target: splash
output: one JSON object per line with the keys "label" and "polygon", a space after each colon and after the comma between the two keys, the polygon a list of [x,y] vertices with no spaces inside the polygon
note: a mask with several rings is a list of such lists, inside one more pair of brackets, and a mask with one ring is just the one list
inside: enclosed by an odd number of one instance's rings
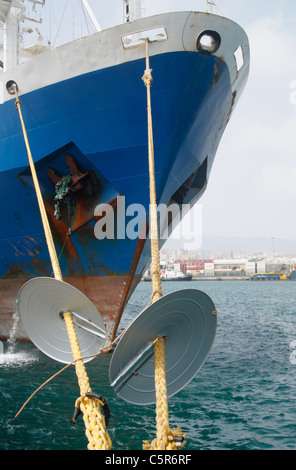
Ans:
{"label": "splash", "polygon": [[38,356],[35,354],[31,354],[25,351],[21,351],[23,352],[13,353],[14,354],[9,353],[1,354],[0,352],[0,367],[20,367],[29,364],[38,360]]}
{"label": "splash", "polygon": [[17,326],[19,321],[19,317],[18,312],[15,312],[12,318],[13,319],[13,323],[9,338],[7,342],[8,348],[8,354],[12,354],[15,352],[16,344],[16,340]]}
{"label": "splash", "polygon": [[17,327],[19,320],[19,316],[16,311],[13,316],[13,324],[11,330],[10,335],[5,346],[1,341],[0,344],[0,366],[4,367],[7,366],[21,366],[29,363],[34,362],[38,359],[37,355],[31,352],[25,351],[17,351],[17,340],[16,342],[17,334]]}

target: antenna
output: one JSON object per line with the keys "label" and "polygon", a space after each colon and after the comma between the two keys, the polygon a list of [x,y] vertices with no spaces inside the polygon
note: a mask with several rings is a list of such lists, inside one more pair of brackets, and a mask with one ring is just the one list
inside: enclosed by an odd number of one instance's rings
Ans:
{"label": "antenna", "polygon": [[212,13],[213,11],[213,6],[217,8],[218,9],[214,1],[215,0],[206,0],[205,2],[206,6],[205,4],[206,12],[208,13]]}
{"label": "antenna", "polygon": [[218,7],[214,1],[215,0],[205,0],[206,6],[205,5],[206,11],[206,13],[213,13],[213,7],[215,7],[217,11],[220,15],[225,16],[224,14]]}

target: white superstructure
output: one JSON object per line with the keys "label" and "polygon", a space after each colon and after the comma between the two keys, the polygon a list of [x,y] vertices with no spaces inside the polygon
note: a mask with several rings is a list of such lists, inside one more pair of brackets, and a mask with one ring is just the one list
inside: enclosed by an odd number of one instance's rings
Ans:
{"label": "white superstructure", "polygon": [[27,11],[28,3],[33,4],[33,9],[35,10],[37,4],[42,6],[45,4],[45,0],[0,0],[0,26],[2,26],[3,34],[3,44],[0,46],[3,58],[3,62],[0,64],[3,71],[7,71],[17,66],[20,62],[20,58],[32,58],[48,50],[49,46],[43,44],[43,39],[38,28],[34,27],[38,37],[37,41],[26,46],[23,43],[23,39],[26,33],[32,33],[34,29],[25,27],[25,21],[37,23],[42,23],[42,19],[36,15],[31,17],[27,16]]}

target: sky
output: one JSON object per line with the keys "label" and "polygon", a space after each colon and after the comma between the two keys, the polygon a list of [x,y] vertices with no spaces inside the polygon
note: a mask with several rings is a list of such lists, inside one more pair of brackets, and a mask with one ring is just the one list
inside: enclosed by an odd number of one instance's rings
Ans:
{"label": "sky", "polygon": [[[249,79],[243,95],[237,105],[219,146],[206,191],[198,203],[202,205],[202,230],[204,235],[293,239],[296,235],[296,0],[216,0],[217,8],[212,11],[227,17],[238,23],[246,32],[250,41],[251,64]],[[205,0],[144,0],[144,16],[170,11],[191,10],[205,11]],[[102,29],[122,22],[123,10],[121,0],[89,0]],[[63,10],[67,0],[58,0],[59,9]],[[48,0],[53,5],[56,0]],[[74,28],[67,33],[73,34]],[[65,11],[65,16],[72,14]]]}

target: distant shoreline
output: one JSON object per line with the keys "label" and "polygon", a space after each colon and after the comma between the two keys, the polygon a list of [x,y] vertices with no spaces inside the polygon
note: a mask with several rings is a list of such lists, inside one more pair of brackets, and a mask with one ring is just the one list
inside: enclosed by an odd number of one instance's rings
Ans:
{"label": "distant shoreline", "polygon": [[[226,276],[224,277],[212,276],[210,277],[192,277],[192,281],[186,280],[188,281],[176,280],[162,280],[162,282],[183,282],[204,281],[249,281],[251,277],[237,276],[230,277]],[[265,279],[264,281],[262,280],[254,280],[250,282],[267,282],[276,281],[271,279],[270,280],[266,279]],[[151,282],[151,278],[142,278],[141,281],[144,282]],[[293,279],[281,279],[278,281],[293,281]]]}
{"label": "distant shoreline", "polygon": [[[233,281],[231,280],[238,281],[244,281],[249,280],[249,277],[240,276],[226,277],[228,276],[222,277],[217,276],[205,277],[194,277],[193,275],[192,280],[177,280],[163,279],[160,281],[165,282],[182,282],[203,281]],[[142,278],[141,281],[147,282],[151,282],[151,278],[145,277],[147,278]]]}

